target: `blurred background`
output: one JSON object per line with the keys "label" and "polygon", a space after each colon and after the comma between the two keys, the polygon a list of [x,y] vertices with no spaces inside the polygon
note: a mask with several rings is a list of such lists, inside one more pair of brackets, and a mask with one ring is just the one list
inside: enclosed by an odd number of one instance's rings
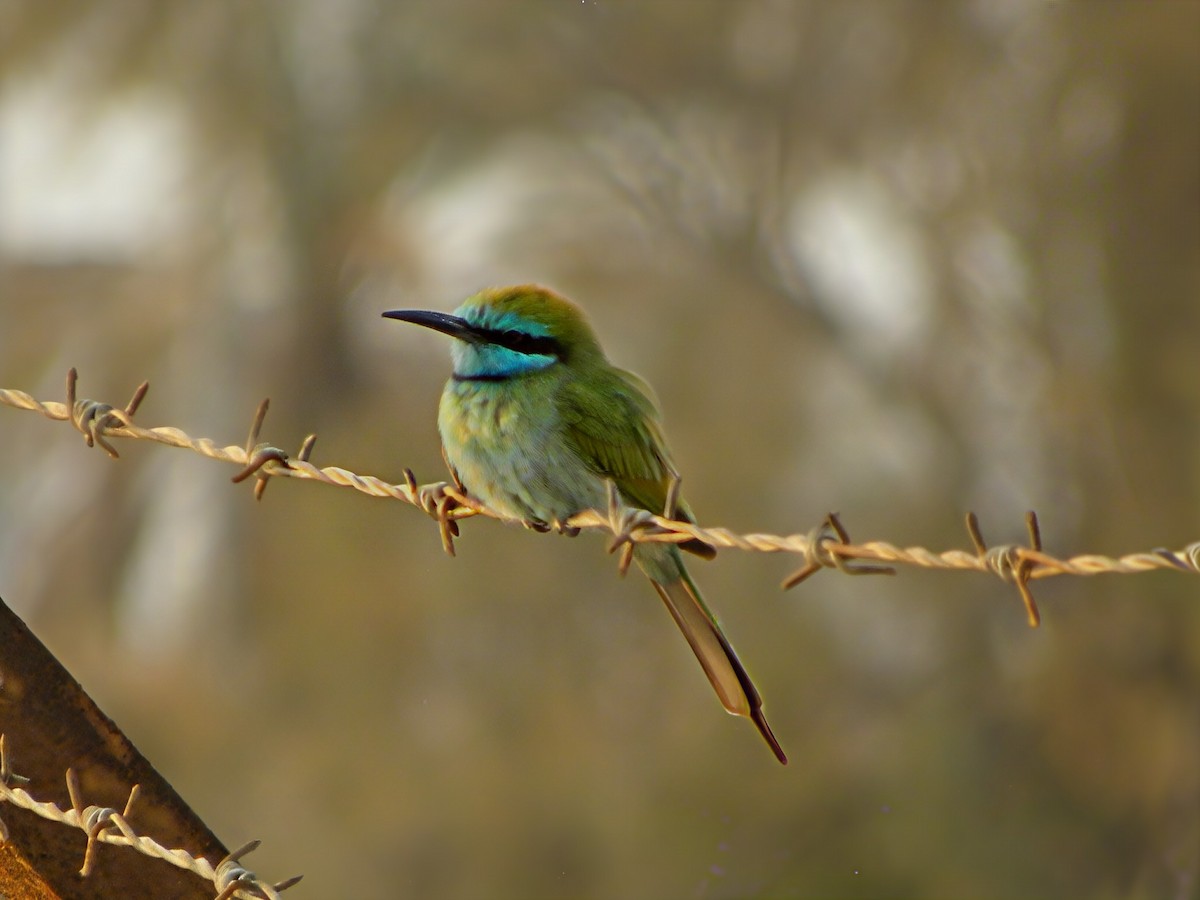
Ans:
{"label": "blurred background", "polygon": [[[855,540],[967,548],[962,513],[975,509],[990,542],[1022,541],[1024,510],[1039,511],[1048,551],[1060,555],[1182,548],[1200,534],[1200,2],[662,0],[124,2],[90,5],[0,2],[0,385],[59,400],[67,367],[80,367],[80,395],[122,404],[142,378],[152,383],[138,420],[239,445],[261,397],[273,400],[263,437],[291,451],[316,431],[315,462],[400,481],[406,465],[424,482],[443,479],[435,426],[437,398],[449,370],[447,339],[378,317],[393,307],[451,308],[483,285],[543,281],[583,304],[613,360],[655,385],[689,497],[702,523],[745,531],[804,532],[838,509]],[[893,580],[823,573],[786,595],[777,588],[795,560],[729,552],[693,570],[759,685],[792,765],[780,768],[748,724],[726,716],[656,596],[637,576],[621,581],[598,536],[568,539],[468,521],[455,560],[442,556],[436,526],[412,508],[310,483],[276,482],[259,505],[229,467],[162,447],[123,441],[115,463],[61,424],[0,408],[0,591],[226,843],[263,839],[249,865],[272,880],[303,871],[295,897],[1196,897],[1200,891],[1200,607],[1195,580],[1169,573],[1038,582],[1044,626],[1029,630],[1016,591],[991,577],[903,571]]]}

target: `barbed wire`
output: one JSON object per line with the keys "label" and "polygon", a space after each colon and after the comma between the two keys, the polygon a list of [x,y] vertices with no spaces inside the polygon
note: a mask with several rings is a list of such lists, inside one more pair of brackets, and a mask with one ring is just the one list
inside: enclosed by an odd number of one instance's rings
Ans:
{"label": "barbed wire", "polygon": [[[932,569],[989,572],[1018,587],[1031,627],[1039,625],[1040,615],[1028,583],[1060,575],[1128,574],[1160,570],[1200,574],[1200,540],[1177,551],[1161,548],[1114,557],[1090,553],[1061,559],[1044,552],[1036,513],[1027,513],[1028,544],[1009,544],[987,547],[974,512],[967,515],[966,526],[974,550],[933,551],[919,546],[902,548],[884,541],[853,542],[835,513],[808,532],[786,535],[736,533],[724,528],[708,528],[622,505],[614,485],[610,482],[606,510],[584,510],[559,523],[525,522],[527,528],[573,535],[584,529],[610,532],[610,552],[619,552],[619,571],[628,569],[634,545],[647,542],[682,543],[696,539],[715,548],[800,555],[804,565],[783,580],[782,587],[788,590],[822,569],[833,568],[848,574],[895,574],[896,564]],[[76,397],[77,373],[73,368],[67,373],[66,402],[40,401],[19,390],[0,389],[0,404],[38,412],[53,420],[68,421],[83,434],[88,447],[98,445],[114,458],[119,455],[108,438],[149,440],[241,466],[233,482],[255,478],[254,494],[260,499],[271,477],[295,478],[352,488],[370,496],[397,499],[418,507],[438,521],[444,550],[452,556],[460,519],[481,515],[503,520],[455,481],[419,485],[411,469],[403,469],[404,483],[397,484],[335,466],[319,468],[309,461],[317,437],[308,435],[295,456],[259,440],[269,401],[259,404],[245,445],[219,447],[209,438],[196,439],[175,427],[142,428],[132,420],[149,388],[143,381],[124,408]]]}
{"label": "barbed wire", "polygon": [[[66,782],[72,808],[63,810],[53,803],[35,800],[23,787],[29,780],[13,772],[8,760],[4,734],[0,734],[0,800],[30,811],[44,819],[78,829],[87,836],[80,876],[87,877],[95,868],[97,850],[102,843],[130,847],[146,856],[164,860],[179,868],[193,872],[213,884],[216,891],[215,900],[252,900],[279,900],[279,894],[301,881],[302,876],[295,876],[274,884],[263,882],[241,865],[241,859],[259,846],[259,840],[251,841],[226,856],[215,866],[203,857],[195,857],[186,850],[166,848],[149,837],[137,834],[128,821],[139,790],[136,784],[131,788],[123,811],[83,803],[78,777],[72,767],[66,770]],[[0,846],[9,840],[8,830],[0,818]]]}

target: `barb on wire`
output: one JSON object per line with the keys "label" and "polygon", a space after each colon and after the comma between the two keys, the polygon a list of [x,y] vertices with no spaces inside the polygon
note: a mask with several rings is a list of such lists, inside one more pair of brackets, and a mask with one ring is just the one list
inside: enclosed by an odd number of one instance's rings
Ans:
{"label": "barb on wire", "polygon": [[[261,900],[278,900],[280,893],[300,881],[301,875],[273,884],[261,881],[251,872],[240,866],[240,858],[258,846],[260,842],[254,841],[230,854],[215,867],[206,858],[194,856],[185,850],[165,848],[152,839],[137,833],[127,821],[140,787],[133,785],[123,811],[84,804],[78,778],[73,768],[66,770],[66,781],[71,807],[65,811],[53,803],[37,801],[22,787],[29,781],[11,772],[4,737],[0,733],[0,803],[6,802],[34,813],[44,819],[84,831],[87,841],[80,875],[86,877],[93,871],[99,845],[107,844],[131,847],[144,855],[164,860],[179,868],[191,871],[213,884],[218,900],[227,900],[234,897]],[[0,844],[8,840],[8,833],[0,821]]]}
{"label": "barb on wire", "polygon": [[[241,858],[253,851],[261,845],[261,841],[256,839],[248,842],[226,856],[218,864],[215,870],[214,882],[220,891],[215,900],[225,900],[237,896],[245,896],[245,891],[250,891],[252,896],[260,896],[268,886],[262,884],[252,872],[241,865]],[[277,894],[293,886],[301,880],[302,876],[296,875],[268,887]]]}
{"label": "barb on wire", "polygon": [[[783,588],[792,588],[823,568],[834,568],[846,574],[894,574],[896,565],[993,573],[1018,588],[1030,625],[1036,627],[1041,618],[1029,585],[1034,580],[1062,575],[1087,576],[1104,573],[1130,574],[1162,569],[1200,575],[1200,540],[1176,552],[1162,548],[1115,557],[1088,554],[1060,560],[1044,552],[1036,514],[1026,515],[1029,544],[986,547],[974,512],[968,515],[967,527],[974,552],[956,549],[936,552],[920,547],[901,548],[881,540],[854,544],[837,516],[831,513],[819,526],[805,533],[788,535],[738,534],[723,528],[708,528],[624,506],[614,485],[609,485],[606,510],[583,510],[563,522],[523,522],[529,529],[573,535],[586,528],[611,533],[610,552],[617,552],[620,572],[628,570],[635,544],[646,542],[673,543],[701,542],[716,550],[722,548],[769,553],[793,553],[803,558],[803,565],[784,580]],[[444,550],[453,557],[461,519],[479,515],[500,519],[504,518],[470,495],[451,467],[451,481],[420,485],[410,469],[403,469],[404,482],[396,484],[334,466],[318,468],[309,461],[316,438],[309,434],[295,457],[259,439],[268,406],[265,400],[258,407],[245,445],[219,448],[209,439],[195,439],[173,427],[142,428],[132,420],[148,389],[148,383],[140,385],[124,409],[76,397],[77,374],[73,368],[67,376],[67,403],[41,402],[20,391],[0,388],[0,403],[38,412],[53,420],[68,420],[83,433],[88,447],[98,444],[114,457],[118,456],[109,438],[142,439],[191,450],[204,456],[236,464],[241,470],[232,478],[237,483],[255,476],[255,496],[260,498],[271,477],[299,478],[354,489],[371,496],[398,499],[419,508],[437,521]]]}
{"label": "barb on wire", "polygon": [[1025,607],[1030,627],[1037,628],[1040,622],[1040,613],[1028,584],[1034,565],[1026,552],[1040,553],[1042,549],[1040,528],[1035,511],[1029,511],[1026,516],[1026,523],[1030,538],[1029,548],[1011,544],[988,548],[982,534],[976,514],[970,511],[966,518],[967,529],[978,556],[985,563],[986,567],[1004,580],[1016,585]]}
{"label": "barb on wire", "polygon": [[785,590],[794,587],[824,567],[831,567],[850,575],[868,575],[873,574],[896,575],[894,566],[878,565],[853,561],[835,552],[837,547],[851,544],[848,533],[836,513],[830,513],[823,524],[806,535],[811,552],[805,554],[807,560],[804,566],[784,579],[781,586]]}
{"label": "barb on wire", "polygon": [[[247,460],[246,467],[231,479],[235,483],[239,483],[252,475],[257,476],[253,494],[257,500],[261,500],[269,480],[270,470],[264,471],[268,463],[275,463],[286,469],[288,465],[288,457],[283,451],[264,443],[259,443],[259,435],[269,407],[269,399],[264,399],[257,409],[244,449]],[[302,446],[299,458],[307,460],[315,441],[315,435],[309,435]]]}
{"label": "barb on wire", "polygon": [[83,864],[78,873],[85,878],[94,870],[95,856],[98,841],[108,828],[115,827],[128,837],[132,832],[126,820],[129,816],[135,799],[140,788],[139,784],[133,784],[122,814],[111,808],[103,808],[92,805],[84,807],[81,798],[81,792],[77,774],[73,768],[69,768],[66,773],[66,780],[73,811],[79,822],[79,827],[88,835]]}
{"label": "barb on wire", "polygon": [[106,440],[106,433],[113,429],[131,425],[133,416],[148,391],[149,383],[144,381],[139,386],[123,410],[114,408],[110,405],[89,400],[76,400],[77,371],[73,368],[68,371],[66,385],[66,403],[72,423],[84,436],[88,447],[98,444],[114,459],[119,457],[118,451]]}

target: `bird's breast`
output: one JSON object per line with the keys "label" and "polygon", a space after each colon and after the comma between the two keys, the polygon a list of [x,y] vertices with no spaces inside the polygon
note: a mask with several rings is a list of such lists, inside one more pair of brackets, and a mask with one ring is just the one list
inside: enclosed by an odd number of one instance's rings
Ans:
{"label": "bird's breast", "polygon": [[523,385],[489,381],[450,381],[445,388],[439,410],[439,429],[447,459],[468,491],[501,515],[522,521],[561,522],[582,509],[599,505],[604,495],[602,481],[584,466],[565,438],[563,427],[549,390],[520,390]]}
{"label": "bird's breast", "polygon": [[508,384],[483,381],[454,381],[447,385],[439,412],[439,426],[444,443],[486,451],[518,439],[533,423],[525,409],[526,405]]}

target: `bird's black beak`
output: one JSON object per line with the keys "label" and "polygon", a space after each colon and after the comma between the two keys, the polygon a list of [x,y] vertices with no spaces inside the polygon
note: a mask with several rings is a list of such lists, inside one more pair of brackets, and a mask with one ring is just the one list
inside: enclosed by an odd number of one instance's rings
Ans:
{"label": "bird's black beak", "polygon": [[478,343],[481,337],[479,330],[463,319],[446,313],[422,310],[393,310],[382,313],[383,317],[394,319],[426,327],[468,342]]}

